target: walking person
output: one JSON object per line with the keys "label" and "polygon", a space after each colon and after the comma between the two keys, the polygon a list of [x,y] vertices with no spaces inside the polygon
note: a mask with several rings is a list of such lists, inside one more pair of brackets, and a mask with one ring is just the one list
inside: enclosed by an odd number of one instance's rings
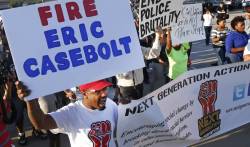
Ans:
{"label": "walking person", "polygon": [[247,6],[245,10],[246,11],[245,14],[245,31],[249,36],[250,34],[250,6]]}
{"label": "walking person", "polygon": [[205,9],[205,13],[203,15],[203,22],[204,20],[203,25],[205,30],[206,40],[205,39],[206,46],[208,46],[210,41],[210,37],[212,28],[212,22],[213,16],[209,10],[210,9]]}

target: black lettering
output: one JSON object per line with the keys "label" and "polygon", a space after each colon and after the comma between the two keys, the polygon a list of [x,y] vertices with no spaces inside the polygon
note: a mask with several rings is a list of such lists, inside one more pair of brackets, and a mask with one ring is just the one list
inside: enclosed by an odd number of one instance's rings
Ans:
{"label": "black lettering", "polygon": [[[138,110],[137,113],[141,113],[144,112],[145,108],[141,105],[141,102],[138,106]],[[144,108],[144,109],[143,110],[143,108]]]}
{"label": "black lettering", "polygon": [[135,114],[136,110],[137,107],[134,107],[132,111],[130,108],[127,108],[126,111],[125,116],[128,116],[130,114],[128,113]]}
{"label": "black lettering", "polygon": [[146,0],[141,0],[141,8],[147,7]]}

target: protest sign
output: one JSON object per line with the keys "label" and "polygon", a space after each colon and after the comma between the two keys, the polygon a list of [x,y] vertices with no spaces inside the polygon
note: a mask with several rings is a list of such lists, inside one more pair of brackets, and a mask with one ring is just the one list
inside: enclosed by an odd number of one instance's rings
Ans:
{"label": "protest sign", "polygon": [[241,126],[250,122],[250,118],[248,116],[250,112],[250,79],[249,75],[250,67],[250,62],[243,62],[241,63],[233,64],[190,71],[167,84],[141,99],[126,105],[119,105],[119,115],[117,135],[119,145],[124,147],[137,146],[151,146],[158,147],[162,146],[167,147],[180,147],[187,146],[212,137],[215,137],[221,134]]}
{"label": "protest sign", "polygon": [[[5,10],[2,15],[5,29],[17,72],[19,80],[22,81],[31,89],[32,93],[28,98],[30,99],[56,92],[78,85],[100,79],[106,78],[114,75],[120,73],[143,67],[144,63],[132,15],[128,1],[120,1],[112,0],[107,3],[106,1],[82,0],[73,0],[71,1],[57,1],[28,6],[13,9]],[[110,8],[110,3],[115,6]]]}
{"label": "protest sign", "polygon": [[202,16],[202,5],[201,3],[199,4],[195,4],[183,5],[178,22],[177,23],[177,24],[172,26],[172,42],[176,44],[176,43],[191,42],[205,39],[205,33],[203,25],[203,21],[201,20]]}
{"label": "protest sign", "polygon": [[179,43],[195,41],[200,40],[205,38],[204,28],[201,20],[202,14],[202,4],[197,4],[183,5],[184,0],[159,0],[153,1],[147,0],[143,0],[140,4],[139,11],[139,29],[140,39],[150,35],[154,33],[156,28],[159,26],[163,28],[170,26],[172,27],[172,40],[174,44]]}

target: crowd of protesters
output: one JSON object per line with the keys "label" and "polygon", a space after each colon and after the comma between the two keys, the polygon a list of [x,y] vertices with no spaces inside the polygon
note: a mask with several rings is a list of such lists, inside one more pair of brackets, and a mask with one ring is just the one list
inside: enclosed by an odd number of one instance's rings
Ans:
{"label": "crowd of protesters", "polygon": [[[229,26],[226,25],[226,21],[229,17],[229,15],[227,11],[224,6],[224,3],[221,3],[217,10],[217,14],[212,13],[208,7],[204,7],[204,13],[202,17],[204,21],[204,26],[206,37],[206,45],[210,45],[210,40],[217,54],[218,60],[218,65],[238,62],[245,61],[249,61],[249,50],[248,43],[250,32],[249,33],[250,22],[249,24],[250,18],[250,6],[245,7],[245,15],[241,16],[237,16],[232,19]],[[216,26],[212,27],[212,23],[213,19],[216,19]]]}
{"label": "crowd of protesters", "polygon": [[[175,79],[187,71],[190,64],[191,41],[180,44],[173,44],[171,37],[171,27],[164,29],[158,27],[153,35],[147,37],[140,40],[141,48],[146,64],[145,68],[118,74],[105,80],[101,80],[82,85],[56,93],[28,101],[23,99],[32,92],[16,78],[14,67],[4,29],[1,23],[0,34],[3,47],[3,58],[1,59],[0,82],[0,146],[7,147],[11,147],[13,143],[10,138],[10,134],[6,128],[6,124],[15,123],[19,138],[18,143],[21,145],[27,145],[27,140],[23,124],[24,118],[24,113],[28,113],[29,118],[32,124],[33,136],[43,139],[49,138],[49,147],[60,147],[60,132],[68,135],[71,145],[76,147],[87,146],[93,146],[93,144],[114,146],[116,145],[116,137],[114,134],[118,116],[117,105],[122,104],[127,104],[134,100],[142,98],[144,94],[144,84],[154,84],[148,80],[150,76],[148,73],[150,63],[157,63],[164,67],[166,71],[161,74],[166,78],[163,80],[165,84]],[[204,47],[212,45],[217,54],[218,60],[218,65],[238,62],[243,61],[250,61],[250,44],[249,40],[250,30],[250,7],[245,9],[246,11],[244,16],[237,16],[232,19],[229,26],[226,25],[226,21],[229,17],[222,3],[215,14],[212,12],[210,7],[205,7],[203,16],[204,26],[206,37]],[[138,16],[135,11],[135,27],[138,27]],[[115,94],[111,97],[108,96],[109,90],[113,90]],[[213,25],[213,19],[216,19],[216,25]]]}

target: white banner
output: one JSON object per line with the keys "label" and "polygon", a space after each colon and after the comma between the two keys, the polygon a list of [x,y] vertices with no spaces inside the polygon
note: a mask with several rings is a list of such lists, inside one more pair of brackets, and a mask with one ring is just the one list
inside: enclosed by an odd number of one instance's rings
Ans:
{"label": "white banner", "polygon": [[126,147],[136,146],[137,147],[145,146],[164,147],[181,147],[193,144],[206,139],[217,136],[248,123],[250,120],[249,116],[250,110],[250,79],[249,75],[250,67],[250,63],[245,62],[233,64],[190,71],[189,71],[175,80],[162,87],[141,99],[133,102],[127,105],[123,105],[119,106],[119,112],[118,129],[117,134],[119,146]]}
{"label": "white banner", "polygon": [[117,74],[144,67],[144,63],[132,15],[130,8],[129,1],[119,0],[112,0],[108,1],[98,0],[63,0],[16,8],[3,11],[2,15],[5,29],[17,72],[19,80],[24,82],[30,88],[32,92],[28,98],[30,99],[56,92],[78,85],[100,79],[106,78]]}
{"label": "white banner", "polygon": [[139,29],[140,39],[150,35],[154,33],[156,28],[160,26],[164,28],[171,25],[173,34],[172,35],[172,40],[174,44],[186,42],[196,41],[198,40],[205,39],[205,34],[203,26],[203,22],[201,21],[202,13],[202,3],[197,4],[183,5],[184,0],[158,0],[154,1],[148,0],[141,0],[139,11]]}

